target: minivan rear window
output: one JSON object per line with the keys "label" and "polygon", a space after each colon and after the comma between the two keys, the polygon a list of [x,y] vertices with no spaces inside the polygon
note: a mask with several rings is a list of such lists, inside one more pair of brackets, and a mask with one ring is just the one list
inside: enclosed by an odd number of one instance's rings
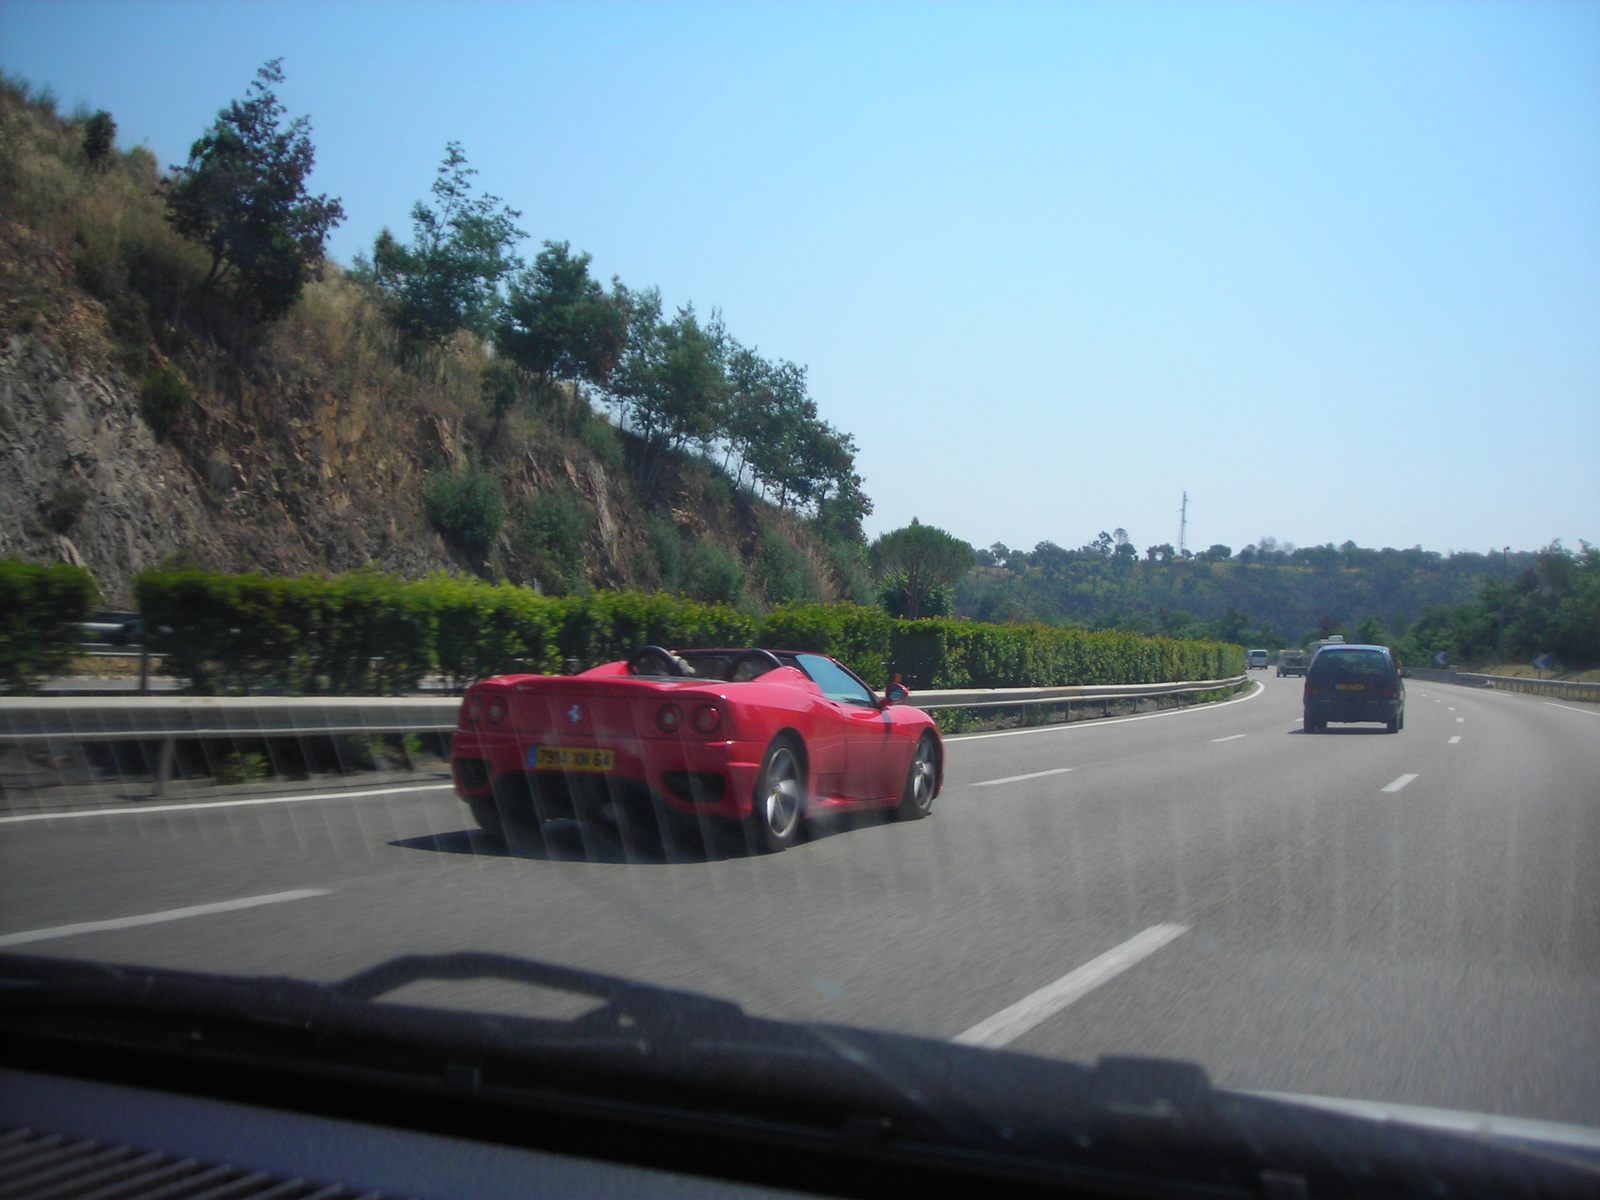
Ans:
{"label": "minivan rear window", "polygon": [[1324,650],[1314,661],[1312,669],[1317,675],[1379,674],[1389,672],[1388,657],[1378,650]]}

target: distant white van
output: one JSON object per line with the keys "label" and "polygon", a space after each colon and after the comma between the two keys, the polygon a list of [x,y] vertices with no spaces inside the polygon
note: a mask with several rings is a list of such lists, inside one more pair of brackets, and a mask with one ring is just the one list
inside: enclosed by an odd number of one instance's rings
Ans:
{"label": "distant white van", "polygon": [[1269,653],[1266,649],[1249,649],[1247,653],[1247,669],[1257,669],[1268,670]]}

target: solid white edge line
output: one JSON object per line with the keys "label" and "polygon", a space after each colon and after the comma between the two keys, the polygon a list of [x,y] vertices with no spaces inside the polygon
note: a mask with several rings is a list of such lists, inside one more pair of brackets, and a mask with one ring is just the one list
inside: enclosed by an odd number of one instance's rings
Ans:
{"label": "solid white edge line", "polygon": [[1129,940],[1087,962],[1073,971],[1002,1010],[953,1038],[954,1043],[991,1048],[1003,1047],[1185,933],[1189,926],[1175,924],[1162,924],[1149,927]]}
{"label": "solid white edge line", "polygon": [[1447,744],[1450,745],[1458,744],[1462,740],[1460,735],[1455,735],[1448,738]]}
{"label": "solid white edge line", "polygon": [[[973,740],[1105,727],[1138,721],[1213,711],[1225,711],[1230,704],[1247,702],[1264,692],[1264,684],[1257,680],[1251,684],[1253,690],[1248,694],[1230,701],[1214,702],[1161,712],[1114,718],[1089,719],[1071,723],[1064,722],[1045,726],[985,733],[951,735],[942,739],[946,742]],[[914,698],[910,703],[914,707]]]}
{"label": "solid white edge line", "polygon": [[1071,772],[1073,768],[1055,768],[1031,773],[977,782],[970,785],[976,787],[988,787],[1046,777]]}
{"label": "solid white edge line", "polygon": [[278,804],[347,798],[359,798],[454,789],[452,783],[313,794],[299,794],[231,800],[155,805],[144,805],[137,801],[131,801],[124,807],[101,809],[67,810],[45,813],[23,814],[0,817],[0,824],[74,819],[101,816],[117,816]]}
{"label": "solid white edge line", "polygon": [[1548,701],[1543,704],[1567,711],[1581,713],[1585,715],[1593,716],[1600,715],[1600,710],[1589,710],[1574,708],[1570,706]]}
{"label": "solid white edge line", "polygon": [[1379,790],[1384,793],[1397,793],[1419,777],[1417,773],[1404,773]]}
{"label": "solid white edge line", "polygon": [[1245,732],[1212,739],[1212,743],[1217,743],[1226,742],[1239,739],[1248,735]]}
{"label": "solid white edge line", "polygon": [[120,918],[77,923],[0,935],[0,948],[84,934],[124,929],[185,919],[192,917],[233,911],[331,894],[328,889],[308,888],[236,899]]}

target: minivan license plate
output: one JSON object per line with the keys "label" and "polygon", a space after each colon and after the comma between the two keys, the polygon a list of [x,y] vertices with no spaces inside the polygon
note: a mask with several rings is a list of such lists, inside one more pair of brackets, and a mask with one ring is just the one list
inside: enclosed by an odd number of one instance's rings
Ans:
{"label": "minivan license plate", "polygon": [[529,750],[529,768],[537,770],[554,770],[574,772],[606,773],[614,768],[614,751],[607,749],[570,748],[556,747],[536,747]]}
{"label": "minivan license plate", "polygon": [[1362,691],[1366,690],[1366,685],[1359,683],[1341,683],[1336,685],[1336,690],[1341,691]]}

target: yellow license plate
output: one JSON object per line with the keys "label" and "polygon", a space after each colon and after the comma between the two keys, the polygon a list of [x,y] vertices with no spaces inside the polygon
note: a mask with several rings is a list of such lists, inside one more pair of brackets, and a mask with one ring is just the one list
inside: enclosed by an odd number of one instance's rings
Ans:
{"label": "yellow license plate", "polygon": [[538,747],[530,750],[530,768],[537,770],[554,770],[574,772],[607,773],[614,768],[614,754],[613,750],[552,747]]}
{"label": "yellow license plate", "polygon": [[1341,683],[1336,685],[1336,690],[1343,691],[1362,691],[1366,690],[1366,685],[1358,683]]}

